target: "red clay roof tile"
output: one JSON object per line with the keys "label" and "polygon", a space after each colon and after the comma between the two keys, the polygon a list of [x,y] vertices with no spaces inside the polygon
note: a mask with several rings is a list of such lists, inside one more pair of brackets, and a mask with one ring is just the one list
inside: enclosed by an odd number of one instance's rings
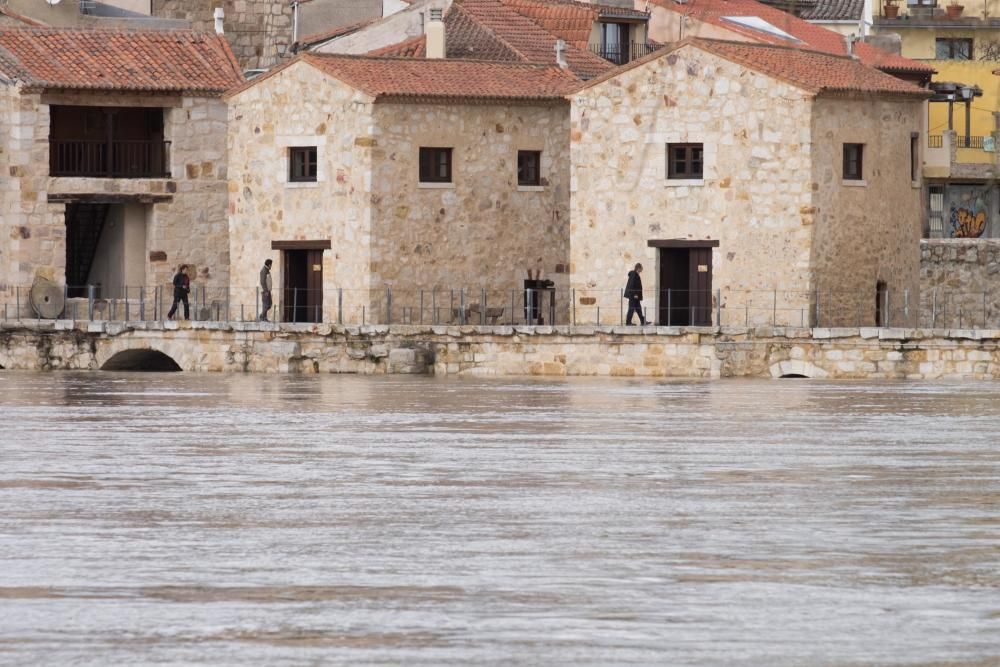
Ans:
{"label": "red clay roof tile", "polygon": [[303,60],[331,76],[375,98],[470,98],[504,100],[549,100],[560,99],[577,87],[579,81],[566,71],[554,66],[462,60],[436,59],[386,58],[310,53],[300,56]]}
{"label": "red clay roof tile", "polygon": [[[692,19],[715,25],[758,42],[789,46],[794,44],[783,38],[724,20],[724,17],[741,17],[756,16],[794,37],[806,48],[836,55],[847,55],[847,49],[844,36],[838,33],[801,19],[781,10],[753,0],[689,0],[682,5],[672,0],[648,0],[655,6],[688,16]],[[926,64],[883,51],[867,43],[857,43],[855,54],[866,64],[889,71],[925,73],[929,76],[935,70]]]}
{"label": "red clay roof tile", "polygon": [[33,88],[197,92],[205,94],[220,94],[244,81],[239,67],[225,39],[220,36],[184,30],[169,31],[50,28],[1,28],[0,33],[0,73]]}
{"label": "red clay roof tile", "polygon": [[683,40],[585,84],[584,89],[654,60],[665,57],[684,47],[692,47],[711,53],[752,70],[789,83],[810,93],[858,93],[913,96],[920,98],[930,97],[930,92],[913,84],[881,71],[853,58],[792,47],[756,43],[701,39]]}

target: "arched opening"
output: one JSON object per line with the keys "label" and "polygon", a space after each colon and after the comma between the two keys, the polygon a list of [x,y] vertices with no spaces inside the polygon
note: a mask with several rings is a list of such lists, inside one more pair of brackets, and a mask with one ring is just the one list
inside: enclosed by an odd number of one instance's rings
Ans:
{"label": "arched opening", "polygon": [[149,349],[135,349],[119,352],[113,356],[102,366],[101,370],[112,371],[172,372],[177,372],[183,369],[170,357],[160,351]]}
{"label": "arched opening", "polygon": [[796,373],[787,373],[780,376],[780,379],[808,379],[807,375]]}

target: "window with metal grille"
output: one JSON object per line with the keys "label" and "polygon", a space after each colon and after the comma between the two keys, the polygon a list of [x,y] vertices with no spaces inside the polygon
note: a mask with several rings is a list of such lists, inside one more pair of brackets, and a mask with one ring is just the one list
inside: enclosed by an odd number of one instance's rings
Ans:
{"label": "window with metal grille", "polygon": [[317,179],[317,148],[314,146],[310,147],[289,147],[289,182],[315,182]]}
{"label": "window with metal grille", "polygon": [[669,143],[667,147],[667,179],[703,179],[703,143]]}
{"label": "window with metal grille", "polygon": [[864,144],[856,143],[845,143],[843,146],[843,180],[859,181],[863,179],[863,152]]}
{"label": "window with metal grille", "polygon": [[452,181],[452,148],[432,147],[419,147],[419,181],[427,183],[447,183]]}
{"label": "window with metal grille", "polygon": [[540,169],[540,161],[541,151],[536,151],[522,150],[517,152],[517,165],[518,185],[525,186],[535,186],[540,185],[541,180]]}

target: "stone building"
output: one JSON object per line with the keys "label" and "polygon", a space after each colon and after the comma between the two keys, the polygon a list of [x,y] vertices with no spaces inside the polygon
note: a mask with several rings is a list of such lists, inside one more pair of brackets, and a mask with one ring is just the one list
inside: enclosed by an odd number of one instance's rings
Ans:
{"label": "stone building", "polygon": [[519,303],[524,281],[541,273],[563,288],[567,286],[568,242],[568,103],[564,96],[578,81],[563,69],[522,64],[305,54],[230,95],[229,165],[231,269],[234,299],[253,304],[262,260],[272,257],[278,317],[287,321],[360,321],[364,312],[384,323],[388,288],[392,289],[393,322],[509,318],[512,298]]}
{"label": "stone building", "polygon": [[[624,286],[625,271],[638,261],[646,265],[646,312],[660,324],[708,324],[720,312],[723,325],[773,321],[808,327],[820,312],[823,325],[912,324],[919,292],[920,232],[919,141],[925,90],[847,58],[779,46],[697,39],[686,41],[592,81],[571,97],[571,278],[581,306],[607,300],[607,289]],[[618,319],[621,297],[615,294],[601,319]]]}
{"label": "stone building", "polygon": [[279,63],[290,51],[293,40],[293,3],[286,0],[151,0],[151,15],[159,18],[182,19],[188,21],[195,31],[211,32],[215,26],[214,9],[220,6],[224,12],[224,33],[243,70],[269,68]]}
{"label": "stone building", "polygon": [[125,287],[150,289],[168,284],[178,263],[192,264],[195,282],[224,290],[228,280],[228,227],[226,221],[226,108],[221,94],[244,81],[231,51],[222,37],[185,31],[163,32],[0,28],[0,162],[5,166],[0,191],[0,290],[23,290],[41,278],[66,286],[67,296],[82,296],[91,285],[102,298],[123,297]]}

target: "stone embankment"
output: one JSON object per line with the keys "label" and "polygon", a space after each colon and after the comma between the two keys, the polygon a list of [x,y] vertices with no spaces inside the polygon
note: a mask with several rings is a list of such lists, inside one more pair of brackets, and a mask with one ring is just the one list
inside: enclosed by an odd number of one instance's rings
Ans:
{"label": "stone embankment", "polygon": [[517,327],[376,326],[344,327],[322,324],[219,323],[128,323],[55,321],[0,323],[0,367],[7,369],[75,370],[146,370],[170,367],[187,371],[219,372],[492,375],[684,377],[696,378],[797,376],[854,379],[893,378],[922,379],[954,378],[989,379],[1000,377],[1000,330],[808,329],[541,326]]}

